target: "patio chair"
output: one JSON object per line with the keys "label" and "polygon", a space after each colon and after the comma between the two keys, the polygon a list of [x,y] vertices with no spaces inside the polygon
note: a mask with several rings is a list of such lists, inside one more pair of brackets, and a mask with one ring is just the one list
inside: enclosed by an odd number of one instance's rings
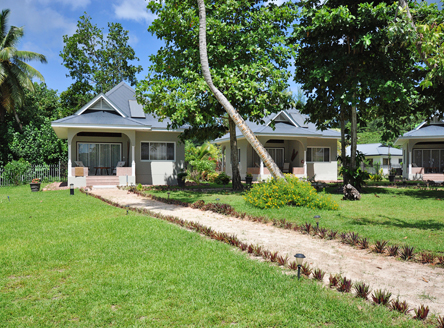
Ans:
{"label": "patio chair", "polygon": [[77,167],[85,167],[82,161],[74,161]]}
{"label": "patio chair", "polygon": [[283,169],[283,173],[290,173],[290,163],[284,163]]}
{"label": "patio chair", "polygon": [[119,161],[116,165],[116,166],[113,170],[113,175],[116,175],[117,167],[124,167],[126,162],[124,161]]}

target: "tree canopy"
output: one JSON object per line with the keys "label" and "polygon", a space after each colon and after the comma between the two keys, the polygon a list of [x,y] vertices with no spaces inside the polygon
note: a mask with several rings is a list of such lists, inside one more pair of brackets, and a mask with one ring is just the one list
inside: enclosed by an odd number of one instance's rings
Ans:
{"label": "tree canopy", "polygon": [[86,12],[77,23],[77,30],[72,36],[64,35],[63,40],[65,44],[63,50],[60,54],[63,61],[62,65],[68,69],[69,73],[67,76],[72,78],[74,82],[68,89],[61,94],[62,101],[64,106],[71,107],[75,111],[91,100],[93,96],[101,92],[105,93],[122,81],[126,81],[132,85],[137,83],[136,74],[142,71],[141,65],[136,66],[131,64],[131,62],[140,60],[135,56],[135,51],[128,43],[129,38],[128,31],[123,29],[122,25],[118,23],[108,23],[108,33],[104,36],[102,29],[92,24],[90,15],[89,17]]}

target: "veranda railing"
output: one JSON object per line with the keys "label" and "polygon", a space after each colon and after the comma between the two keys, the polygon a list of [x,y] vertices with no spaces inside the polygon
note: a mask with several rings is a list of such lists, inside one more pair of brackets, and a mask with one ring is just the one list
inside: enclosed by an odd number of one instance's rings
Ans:
{"label": "veranda railing", "polygon": [[[35,178],[39,178],[43,181],[51,182],[52,181],[67,181],[67,169],[65,163],[59,162],[58,164],[48,165],[31,165],[31,168],[25,174],[20,177],[20,181],[23,183],[28,182]],[[12,184],[12,181],[8,181],[5,177],[3,177],[4,168],[0,166],[0,186],[7,186]]]}

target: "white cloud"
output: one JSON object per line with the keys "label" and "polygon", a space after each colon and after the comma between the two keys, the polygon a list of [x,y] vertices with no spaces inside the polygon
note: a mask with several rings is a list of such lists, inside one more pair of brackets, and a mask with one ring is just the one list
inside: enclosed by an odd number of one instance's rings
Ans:
{"label": "white cloud", "polygon": [[147,5],[146,0],[119,0],[117,5],[113,5],[114,11],[117,18],[130,20],[134,20],[138,22],[144,21],[148,23],[152,22],[156,17],[156,15],[149,13],[146,7]]}

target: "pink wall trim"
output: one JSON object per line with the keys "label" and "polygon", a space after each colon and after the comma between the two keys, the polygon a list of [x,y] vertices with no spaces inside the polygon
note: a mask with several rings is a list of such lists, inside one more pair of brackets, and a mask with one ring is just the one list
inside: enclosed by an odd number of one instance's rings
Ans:
{"label": "pink wall trim", "polygon": [[116,167],[116,176],[124,176],[129,175],[127,176],[132,176],[132,167]]}

